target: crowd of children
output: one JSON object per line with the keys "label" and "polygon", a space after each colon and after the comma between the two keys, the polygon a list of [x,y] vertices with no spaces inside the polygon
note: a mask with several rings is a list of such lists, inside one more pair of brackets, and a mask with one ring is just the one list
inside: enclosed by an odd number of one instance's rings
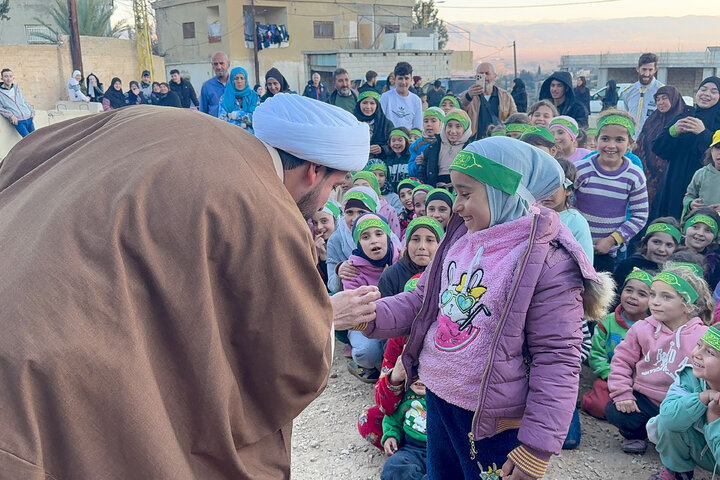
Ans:
{"label": "crowd of children", "polygon": [[[683,202],[683,217],[651,217],[642,160],[632,154],[635,121],[626,111],[603,111],[595,129],[581,129],[572,117],[560,116],[552,103],[544,100],[488,129],[488,138],[469,143],[473,121],[452,96],[424,112],[422,132],[384,126],[388,142],[372,151],[365,171],[352,173],[330,203],[312,219],[319,261],[331,293],[364,285],[378,286],[383,298],[377,304],[377,320],[335,334],[347,344],[348,370],[362,381],[375,384],[376,405],[361,413],[357,427],[361,435],[389,456],[381,478],[470,478],[518,469],[525,478],[541,478],[551,455],[580,444],[581,434],[576,404],[581,361],[598,377],[581,399],[582,410],[619,428],[626,453],[641,454],[655,441],[665,469],[652,479],[691,479],[694,465],[713,470],[720,446],[720,366],[720,332],[711,326],[720,285],[718,234],[720,223],[720,132],[715,132],[705,156],[705,166],[696,171]],[[359,97],[357,118],[383,125],[381,107],[372,94]]]}

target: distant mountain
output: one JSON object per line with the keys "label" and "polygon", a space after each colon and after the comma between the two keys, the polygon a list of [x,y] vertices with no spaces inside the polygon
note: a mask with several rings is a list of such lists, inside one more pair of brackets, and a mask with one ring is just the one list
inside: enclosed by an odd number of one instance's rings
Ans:
{"label": "distant mountain", "polygon": [[[515,25],[467,23],[459,25],[471,32],[471,39],[475,42],[498,47],[491,48],[472,43],[475,60],[486,59],[495,63],[500,71],[513,72],[513,56],[512,47],[499,50],[501,46],[511,45],[514,39],[517,43],[518,69],[536,71],[539,65],[543,70],[552,70],[558,66],[562,54],[584,54],[677,51],[704,51],[707,46],[720,45],[720,16],[687,16],[678,18],[666,17],[632,18],[605,20],[593,20],[564,23],[519,24]],[[467,50],[468,43],[466,34],[451,34],[447,49]]]}

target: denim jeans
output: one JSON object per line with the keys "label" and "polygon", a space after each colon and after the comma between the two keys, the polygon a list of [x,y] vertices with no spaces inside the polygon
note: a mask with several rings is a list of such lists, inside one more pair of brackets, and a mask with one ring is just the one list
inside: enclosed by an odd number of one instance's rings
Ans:
{"label": "denim jeans", "polygon": [[33,119],[27,119],[25,120],[18,120],[18,124],[15,127],[19,134],[24,137],[31,133],[35,131],[35,128],[33,123]]}

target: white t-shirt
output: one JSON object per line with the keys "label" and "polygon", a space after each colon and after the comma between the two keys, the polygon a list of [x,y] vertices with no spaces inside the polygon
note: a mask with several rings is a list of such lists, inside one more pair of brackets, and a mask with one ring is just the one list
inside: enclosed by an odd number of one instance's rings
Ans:
{"label": "white t-shirt", "polygon": [[406,97],[400,96],[396,90],[389,90],[381,95],[380,102],[381,106],[386,117],[392,122],[395,127],[403,126],[409,129],[415,128],[422,129],[423,112],[421,99],[415,94],[410,91]]}

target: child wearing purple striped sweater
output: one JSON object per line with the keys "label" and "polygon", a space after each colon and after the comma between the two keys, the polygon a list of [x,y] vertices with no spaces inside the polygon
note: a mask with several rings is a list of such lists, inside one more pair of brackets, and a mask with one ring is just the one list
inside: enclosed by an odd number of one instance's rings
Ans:
{"label": "child wearing purple striped sweater", "polygon": [[[634,165],[625,155],[632,143],[635,130],[634,120],[626,112],[611,110],[604,113],[598,121],[598,154],[581,160],[576,163],[578,174],[575,184],[575,195],[576,207],[588,221],[593,239],[595,254],[594,264],[597,271],[613,272],[618,251],[637,234],[641,231],[648,219],[648,199],[645,175],[641,168]],[[626,216],[629,207],[630,217]]]}

